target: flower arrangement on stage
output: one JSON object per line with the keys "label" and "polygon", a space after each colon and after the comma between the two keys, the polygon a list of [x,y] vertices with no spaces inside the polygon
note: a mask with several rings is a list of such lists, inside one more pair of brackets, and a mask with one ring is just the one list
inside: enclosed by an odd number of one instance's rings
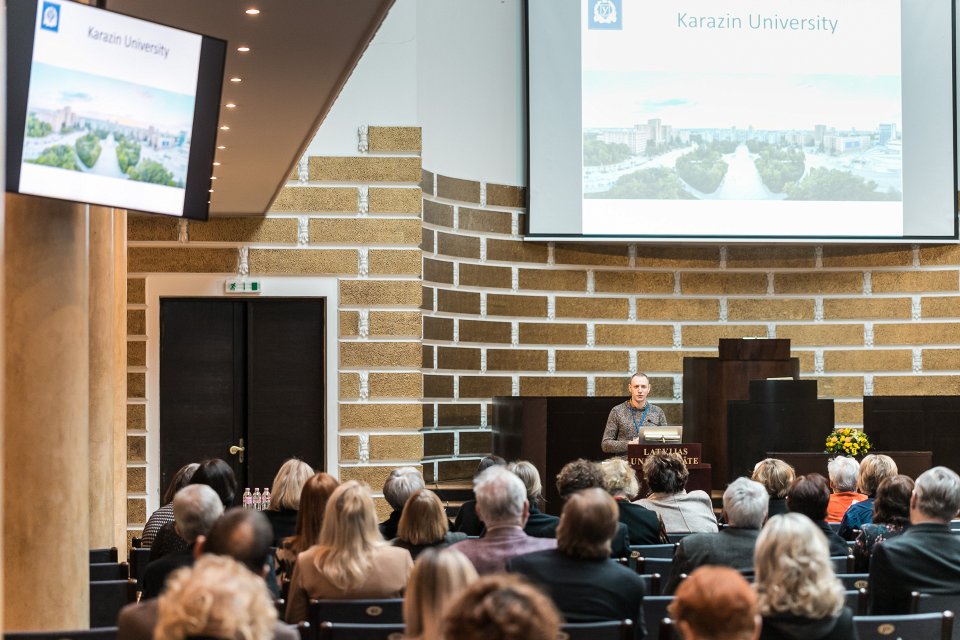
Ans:
{"label": "flower arrangement on stage", "polygon": [[872,446],[867,435],[861,430],[848,427],[834,429],[826,439],[825,445],[827,453],[832,453],[853,456],[859,456],[867,453],[871,450]]}

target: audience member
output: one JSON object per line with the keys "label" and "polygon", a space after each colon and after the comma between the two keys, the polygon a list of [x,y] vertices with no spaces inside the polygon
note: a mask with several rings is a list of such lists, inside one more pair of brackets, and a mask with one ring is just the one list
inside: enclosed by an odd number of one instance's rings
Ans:
{"label": "audience member", "polygon": [[611,541],[618,529],[619,517],[616,502],[602,488],[588,488],[580,491],[569,497],[564,505],[557,533],[557,548],[514,557],[507,564],[508,570],[522,574],[544,589],[568,622],[583,622],[631,619],[635,625],[635,637],[642,638],[644,634],[642,603],[645,592],[644,582],[636,573],[611,559]]}
{"label": "audience member", "polygon": [[[465,501],[459,510],[454,523],[453,530],[459,532],[465,533],[469,536],[479,536],[483,534],[484,530],[483,522],[476,516],[476,499]],[[506,462],[501,456],[489,455],[481,459],[474,474],[474,481],[478,475],[491,466],[505,466]]]}
{"label": "audience member", "polygon": [[192,569],[182,569],[172,576],[169,585],[157,604],[157,621],[154,640],[185,640],[189,638],[206,638],[222,640],[271,640],[277,616],[276,610],[263,586],[263,582],[237,562],[227,557],[207,555],[197,561]]}
{"label": "audience member", "polygon": [[231,466],[221,459],[208,459],[200,462],[198,468],[191,479],[190,484],[203,484],[211,487],[218,495],[225,510],[233,506],[237,506],[236,500],[238,485],[235,475]]}
{"label": "audience member", "polygon": [[874,500],[879,486],[884,479],[895,477],[898,473],[898,468],[893,459],[886,455],[880,454],[871,454],[864,457],[860,463],[858,480],[857,485],[860,492],[868,497],[864,500],[853,503],[847,510],[843,516],[838,534],[846,540],[854,540],[857,536],[857,530],[863,529],[863,525],[872,522]]}
{"label": "audience member", "polygon": [[404,505],[409,497],[416,491],[426,487],[421,473],[416,467],[406,466],[394,469],[385,481],[383,488],[384,497],[392,509],[387,519],[378,525],[380,532],[385,540],[391,540],[397,536],[397,530]]}
{"label": "audience member", "polygon": [[768,512],[769,517],[787,512],[786,501],[787,490],[795,478],[795,471],[793,467],[784,461],[774,458],[766,458],[756,464],[751,479],[760,483],[766,488],[769,497]]}
{"label": "audience member", "polygon": [[374,504],[368,488],[354,480],[340,485],[329,498],[325,510],[319,542],[299,555],[292,576],[285,618],[290,623],[299,623],[306,618],[309,599],[341,599],[394,598],[402,595],[413,565],[411,557],[407,550],[388,545],[383,539],[378,529]]}
{"label": "audience member", "polygon": [[[556,485],[561,499],[565,501],[577,492],[589,488],[603,488],[603,475],[599,464],[581,458],[568,463],[562,467],[556,478]],[[628,529],[625,524],[619,523],[617,532],[613,539],[611,557],[616,558],[630,557],[630,546]],[[550,536],[556,537],[555,527]]]}
{"label": "audience member", "polygon": [[223,512],[223,506],[215,491],[208,486],[191,484],[178,491],[173,500],[174,522],[175,532],[188,543],[188,548],[169,554],[148,564],[144,573],[142,595],[144,599],[157,597],[163,589],[167,577],[178,568],[192,565],[194,560],[193,547],[198,537],[206,534]]}
{"label": "audience member", "polygon": [[491,466],[480,474],[474,481],[474,493],[477,501],[476,510],[479,517],[485,524],[486,530],[483,537],[476,539],[466,539],[451,546],[468,557],[480,575],[504,571],[507,560],[515,556],[534,551],[555,548],[556,540],[548,538],[534,538],[524,533],[523,528],[529,514],[529,504],[526,498],[526,490],[521,480],[503,466]]}
{"label": "audience member", "polygon": [[831,556],[847,556],[848,548],[844,540],[837,535],[825,520],[830,497],[830,490],[827,480],[822,475],[815,473],[797,477],[788,489],[787,504],[789,512],[804,514],[818,527],[827,541],[829,551]]}
{"label": "audience member", "polygon": [[760,640],[849,640],[856,637],[851,610],[844,606],[845,596],[842,585],[836,578],[830,561],[828,547],[823,537],[817,535],[817,526],[805,516],[795,512],[772,517],[760,533],[755,550],[755,587],[758,597],[759,611],[763,618]]}
{"label": "audience member", "polygon": [[667,542],[664,525],[657,513],[630,501],[638,496],[639,486],[635,470],[621,457],[605,460],[600,464],[604,488],[616,501],[620,522],[627,526],[630,545],[647,545]]}
{"label": "audience member", "polygon": [[859,472],[859,464],[854,458],[843,456],[837,456],[828,462],[828,471],[830,486],[832,491],[828,506],[826,521],[839,524],[847,510],[852,504],[866,500],[867,496],[856,491]]}
{"label": "audience member", "polygon": [[199,465],[198,463],[189,463],[179,469],[169,483],[161,500],[162,506],[149,517],[144,527],[141,542],[141,548],[150,548],[160,528],[165,524],[173,522],[173,498],[178,491],[188,484]]}
{"label": "audience member", "polygon": [[876,497],[873,503],[872,522],[864,524],[853,546],[856,573],[868,573],[871,555],[876,546],[886,540],[900,535],[910,525],[910,499],[916,483],[906,475],[897,475],[883,480],[876,492]]}
{"label": "audience member", "polygon": [[414,566],[406,592],[403,607],[403,615],[405,623],[405,640],[440,640],[440,628],[441,616],[446,605],[478,577],[472,563],[461,553],[451,549],[428,548],[421,553]]}
{"label": "audience member", "polygon": [[531,462],[521,460],[508,464],[507,469],[519,477],[525,486],[529,505],[529,516],[523,531],[532,537],[554,537],[559,518],[542,512],[542,508],[544,501],[542,495],[542,486],[539,471]]}
{"label": "audience member", "polygon": [[492,575],[480,578],[464,589],[445,611],[441,624],[441,634],[444,640],[556,640],[560,631],[561,618],[551,600],[539,591],[516,576],[508,575]]}
{"label": "audience member", "polygon": [[313,469],[306,463],[296,458],[292,458],[287,460],[282,464],[273,481],[271,491],[271,499],[268,509],[263,512],[269,520],[273,530],[273,546],[279,547],[285,538],[294,535],[302,488],[306,482],[314,473]]}
{"label": "audience member", "polygon": [[421,552],[432,547],[443,548],[467,538],[466,533],[449,532],[449,523],[442,503],[435,493],[427,489],[420,489],[412,494],[404,505],[399,523],[397,537],[392,541],[392,545],[409,550],[414,562]]}
{"label": "audience member", "polygon": [[656,512],[660,515],[668,533],[718,532],[718,526],[710,497],[704,491],[698,490],[688,493],[685,488],[689,476],[689,472],[681,456],[673,453],[651,455],[643,463],[643,473],[652,494],[634,503]]}
{"label": "audience member", "polygon": [[870,583],[871,613],[876,615],[909,613],[911,591],[933,594],[960,594],[960,538],[950,531],[950,521],[957,516],[960,505],[960,478],[953,470],[939,466],[926,471],[917,478],[910,502],[910,527],[899,536],[875,547],[870,564]]}
{"label": "audience member", "polygon": [[742,572],[752,571],[755,546],[761,528],[767,516],[768,496],[766,489],[759,483],[741,476],[729,485],[723,495],[723,510],[729,526],[716,533],[696,533],[682,539],[676,551],[671,575],[667,581],[664,590],[665,594],[672,594],[680,582],[682,574],[690,574],[698,567],[706,565],[718,565],[730,567]]}
{"label": "audience member", "polygon": [[761,624],[756,594],[741,574],[727,567],[704,566],[697,569],[680,585],[672,602],[668,607],[669,616],[674,620],[676,628],[683,640],[758,640]]}
{"label": "audience member", "polygon": [[339,485],[337,480],[325,472],[319,472],[310,477],[303,486],[300,496],[296,530],[293,536],[286,538],[276,552],[277,572],[281,586],[281,594],[286,596],[286,590],[282,585],[287,585],[291,579],[297,556],[319,542],[325,509],[329,498]]}

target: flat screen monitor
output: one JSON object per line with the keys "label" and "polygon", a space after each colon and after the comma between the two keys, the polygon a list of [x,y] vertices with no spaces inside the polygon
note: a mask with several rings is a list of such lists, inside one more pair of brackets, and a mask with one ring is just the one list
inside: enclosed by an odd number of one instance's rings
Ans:
{"label": "flat screen monitor", "polygon": [[10,0],[7,4],[7,120],[6,191],[203,220],[207,218],[226,46],[224,41],[65,0]]}
{"label": "flat screen monitor", "polygon": [[712,241],[943,241],[957,238],[957,204],[954,0],[526,0],[529,173],[528,237]]}

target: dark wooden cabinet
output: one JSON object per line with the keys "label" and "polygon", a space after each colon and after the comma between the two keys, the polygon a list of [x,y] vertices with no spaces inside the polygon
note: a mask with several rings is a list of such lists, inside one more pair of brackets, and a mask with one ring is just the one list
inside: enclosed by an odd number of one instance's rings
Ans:
{"label": "dark wooden cabinet", "polygon": [[866,396],[864,400],[863,430],[871,440],[875,450],[932,451],[932,466],[944,465],[960,472],[960,396]]}

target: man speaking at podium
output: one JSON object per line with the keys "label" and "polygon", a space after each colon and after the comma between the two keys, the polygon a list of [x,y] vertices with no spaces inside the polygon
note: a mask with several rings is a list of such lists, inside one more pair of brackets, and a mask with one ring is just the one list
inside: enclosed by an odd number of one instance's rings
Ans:
{"label": "man speaking at podium", "polygon": [[611,409],[604,432],[601,447],[603,452],[613,454],[626,455],[628,444],[638,444],[643,426],[664,426],[668,424],[665,414],[661,408],[647,401],[647,397],[651,389],[649,378],[645,373],[637,372],[632,375],[629,381],[630,398],[625,402],[617,405]]}

